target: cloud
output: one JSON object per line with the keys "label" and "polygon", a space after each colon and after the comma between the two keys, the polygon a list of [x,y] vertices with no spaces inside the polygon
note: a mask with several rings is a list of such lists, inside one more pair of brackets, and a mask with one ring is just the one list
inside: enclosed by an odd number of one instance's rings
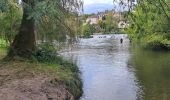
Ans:
{"label": "cloud", "polygon": [[92,13],[96,13],[102,11],[109,10],[113,9],[113,5],[111,4],[89,4],[89,5],[84,7],[84,13],[88,14]]}
{"label": "cloud", "polygon": [[100,4],[113,4],[113,0],[84,0],[84,4],[86,5],[97,4],[95,3]]}
{"label": "cloud", "polygon": [[112,9],[113,5],[113,0],[84,0],[84,7],[85,13],[96,13],[97,11],[101,11],[109,9]]}
{"label": "cloud", "polygon": [[127,7],[128,1],[129,0],[124,0],[122,1],[126,4],[124,5],[119,5],[120,1],[121,0],[84,0],[84,13],[88,14],[92,13],[96,13],[101,11],[114,9],[116,11],[122,11],[120,12],[125,11],[129,10],[128,9],[128,5]]}

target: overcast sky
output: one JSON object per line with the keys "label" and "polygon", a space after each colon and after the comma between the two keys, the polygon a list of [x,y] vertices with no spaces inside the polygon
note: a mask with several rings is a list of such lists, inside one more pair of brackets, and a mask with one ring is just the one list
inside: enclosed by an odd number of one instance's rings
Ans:
{"label": "overcast sky", "polygon": [[105,10],[109,9],[113,9],[113,0],[84,0],[84,12],[87,13],[96,13],[96,12]]}
{"label": "overcast sky", "polygon": [[98,3],[105,4],[112,4],[113,2],[113,0],[84,0],[84,4],[88,6],[90,4],[94,4]]}

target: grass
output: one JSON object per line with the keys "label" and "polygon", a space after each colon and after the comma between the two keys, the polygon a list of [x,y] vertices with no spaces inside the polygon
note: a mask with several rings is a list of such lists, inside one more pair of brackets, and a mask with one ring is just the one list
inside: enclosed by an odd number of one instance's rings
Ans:
{"label": "grass", "polygon": [[8,44],[4,39],[0,38],[0,59],[1,59],[5,56],[7,52],[7,48]]}
{"label": "grass", "polygon": [[4,48],[8,46],[8,44],[4,39],[0,38],[0,48]]}
{"label": "grass", "polygon": [[1,60],[4,56],[5,58],[6,52],[7,54],[7,49],[5,48],[0,48],[0,58]]}
{"label": "grass", "polygon": [[[24,61],[20,60],[22,61],[16,60],[18,61],[12,61],[8,62],[0,61],[0,70],[4,70],[8,73],[9,73],[8,77],[11,76],[13,80],[14,79],[21,79],[27,77],[42,76],[46,76],[50,78],[52,83],[57,85],[57,84],[61,83],[65,85],[72,95],[74,96],[75,100],[78,100],[82,94],[82,84],[81,80],[79,76],[80,73],[77,66],[74,64],[70,62],[66,61],[62,59],[62,63],[42,63],[36,62]],[[4,56],[5,58],[6,52],[7,50],[4,48],[0,48],[0,58],[1,60]],[[0,82],[4,82],[4,80],[0,80]],[[61,62],[61,59],[60,60]]]}

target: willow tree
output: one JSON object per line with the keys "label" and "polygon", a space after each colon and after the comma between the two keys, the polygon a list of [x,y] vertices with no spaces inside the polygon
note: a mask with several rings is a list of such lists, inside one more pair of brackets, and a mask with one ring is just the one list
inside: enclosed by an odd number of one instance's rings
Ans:
{"label": "willow tree", "polygon": [[[79,13],[82,9],[82,5],[83,5],[81,0],[23,0],[20,2],[23,13],[23,14],[21,23],[18,34],[15,37],[12,44],[11,45],[8,53],[7,58],[12,58],[16,56],[18,56],[26,58],[30,58],[35,51],[36,49],[36,38],[35,33],[39,30],[37,29],[42,29],[51,24],[54,26],[49,27],[48,30],[49,30],[54,27],[62,28],[62,29],[59,30],[63,32],[59,33],[62,34],[65,36],[73,37],[75,36],[72,28],[70,28],[71,24],[72,24],[70,20],[69,19],[71,15],[77,16],[77,18]],[[9,0],[2,0],[6,3],[9,3],[6,1],[11,1]],[[75,17],[74,20],[76,19]],[[14,0],[16,1],[18,0]]]}
{"label": "willow tree", "polygon": [[120,0],[119,2],[120,6],[124,7],[126,11],[128,11],[126,18],[128,19],[129,23],[129,28],[126,30],[131,38],[136,41],[141,41],[146,46],[150,47],[154,49],[170,49],[170,27],[169,29],[170,23],[170,0]]}
{"label": "willow tree", "polygon": [[17,2],[11,0],[9,1],[1,0],[0,3],[0,38],[4,40],[6,40],[6,45],[7,45],[11,44],[14,37],[16,35],[20,25],[21,15],[22,17],[22,12],[18,4],[17,3]]}

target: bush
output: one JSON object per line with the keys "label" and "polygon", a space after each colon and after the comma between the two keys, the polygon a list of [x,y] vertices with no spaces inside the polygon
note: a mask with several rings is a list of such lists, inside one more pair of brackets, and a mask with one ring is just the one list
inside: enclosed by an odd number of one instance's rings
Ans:
{"label": "bush", "polygon": [[48,43],[44,43],[38,46],[38,48],[39,48],[35,54],[34,57],[39,61],[37,62],[48,64],[58,64],[64,66],[62,67],[66,67],[70,66],[69,67],[72,72],[79,72],[79,70],[77,66],[73,63],[69,61],[65,60],[57,53],[55,48],[52,44]]}
{"label": "bush", "polygon": [[162,35],[149,35],[151,36],[147,36],[144,40],[146,41],[146,46],[153,49],[170,49],[170,40],[169,40],[163,37],[165,36]]}
{"label": "bush", "polygon": [[8,47],[8,43],[3,39],[0,38],[0,48],[4,48]]}
{"label": "bush", "polygon": [[83,34],[84,38],[91,38],[91,34],[92,36],[95,31],[95,26],[94,25],[90,25],[89,23],[83,26]]}
{"label": "bush", "polygon": [[[66,78],[64,81],[64,83],[67,87],[67,88],[71,93],[74,96],[75,100],[78,100],[82,94],[83,93],[82,88],[82,82],[79,76],[80,72],[77,66],[73,63],[69,61],[64,60],[62,57],[61,58],[57,52],[56,54],[56,50],[55,48],[52,44],[46,43],[42,44],[37,47],[39,48],[37,52],[35,54],[35,58],[39,61],[37,62],[48,64],[50,64],[57,66],[54,64],[61,65],[60,67],[61,69],[66,71],[65,73],[66,73],[63,78]],[[71,75],[68,76],[71,76],[71,78],[67,78],[67,73],[68,75],[67,70],[69,70],[68,72],[71,72]]]}
{"label": "bush", "polygon": [[35,54],[36,55],[34,55],[37,60],[39,61],[37,62],[46,63],[57,63],[58,64],[62,62],[62,59],[56,51],[55,47],[51,44],[49,43],[42,43],[44,44],[40,44],[38,47],[38,49]]}

